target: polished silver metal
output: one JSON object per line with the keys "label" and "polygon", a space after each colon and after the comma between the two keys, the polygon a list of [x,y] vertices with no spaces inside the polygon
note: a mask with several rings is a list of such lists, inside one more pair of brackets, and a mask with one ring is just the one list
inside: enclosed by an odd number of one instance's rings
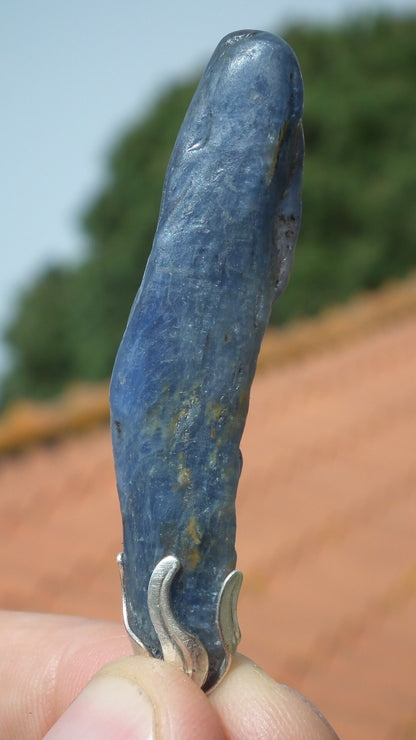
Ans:
{"label": "polished silver metal", "polygon": [[243,577],[242,571],[234,570],[227,577],[224,582],[219,596],[217,608],[217,623],[222,643],[228,657],[227,664],[227,670],[232,656],[236,650],[241,638],[241,633],[237,617],[237,602],[242,583]]}
{"label": "polished silver metal", "polygon": [[130,627],[128,619],[127,600],[125,583],[124,564],[124,553],[120,552],[117,557],[117,561],[118,565],[121,584],[122,598],[122,609],[124,625],[131,641],[134,652],[140,655],[149,655],[149,653],[138,637]]}
{"label": "polished silver metal", "polygon": [[[187,632],[179,623],[172,612],[170,600],[170,593],[172,581],[181,567],[179,559],[172,554],[162,559],[155,567],[150,578],[148,589],[148,608],[151,621],[160,642],[164,661],[184,671],[199,687],[204,688],[209,668],[209,656],[204,646],[197,637]],[[226,578],[221,589],[218,600],[216,618],[219,635],[224,648],[225,656],[216,680],[207,690],[209,694],[225,676],[230,668],[232,657],[236,650],[241,637],[237,616],[237,602],[243,578],[241,571],[235,569]],[[124,625],[133,645],[134,652],[141,655],[150,655],[139,638],[129,626],[124,571],[123,552],[117,556],[121,582]]]}
{"label": "polished silver metal", "polygon": [[208,654],[200,640],[183,629],[174,616],[170,606],[170,590],[173,579],[180,568],[180,561],[174,556],[166,556],[157,564],[150,578],[148,590],[148,607],[151,620],[160,642],[164,661],[184,670],[200,688],[204,684],[208,674],[209,662]]}

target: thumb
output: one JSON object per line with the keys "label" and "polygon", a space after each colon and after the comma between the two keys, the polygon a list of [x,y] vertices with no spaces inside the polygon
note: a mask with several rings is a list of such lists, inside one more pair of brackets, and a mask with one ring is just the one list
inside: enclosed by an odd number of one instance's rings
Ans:
{"label": "thumb", "polygon": [[226,740],[219,719],[205,695],[187,676],[163,662],[146,657],[134,656],[118,660],[105,666],[87,685],[47,734],[44,740],[71,740],[80,736],[85,740],[147,740],[158,737],[168,740],[194,740],[196,736],[202,740]]}

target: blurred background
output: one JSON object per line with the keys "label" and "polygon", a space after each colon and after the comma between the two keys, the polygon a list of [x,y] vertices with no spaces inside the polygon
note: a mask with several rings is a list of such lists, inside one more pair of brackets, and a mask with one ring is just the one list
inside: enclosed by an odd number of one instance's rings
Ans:
{"label": "blurred background", "polygon": [[[0,587],[0,607],[57,611],[120,619],[115,556],[122,544],[108,427],[108,380],[134,295],[137,290],[153,240],[165,170],[179,126],[205,64],[222,35],[241,28],[259,28],[283,35],[298,56],[305,83],[304,123],[306,147],[302,227],[290,286],[275,308],[260,360],[243,447],[245,464],[239,495],[239,562],[247,577],[240,602],[245,651],[276,676],[311,696],[338,729],[355,738],[416,738],[416,698],[409,685],[416,666],[415,615],[416,559],[414,531],[416,343],[415,151],[416,2],[327,1],[213,0],[206,5],[156,0],[151,5],[131,0],[63,4],[47,0],[40,5],[20,0],[0,7],[2,130],[1,142],[2,268],[0,275],[0,517],[2,558],[6,566]],[[253,488],[264,495],[253,502]]]}
{"label": "blurred background", "polygon": [[416,129],[414,123],[415,21],[408,11],[415,3],[342,2],[217,2],[198,9],[187,2],[154,2],[151,8],[136,2],[72,3],[67,7],[47,0],[42,7],[23,1],[1,5],[2,111],[1,237],[3,262],[0,279],[0,320],[4,339],[1,365],[3,404],[16,397],[47,397],[62,389],[70,379],[92,380],[108,378],[118,343],[152,243],[165,169],[179,126],[199,76],[220,38],[232,29],[251,26],[279,32],[295,47],[305,80],[305,131],[307,150],[302,233],[290,290],[276,308],[272,320],[279,323],[318,311],[327,304],[343,301],[361,289],[376,288],[391,276],[402,276],[414,265],[415,199],[414,157]]}

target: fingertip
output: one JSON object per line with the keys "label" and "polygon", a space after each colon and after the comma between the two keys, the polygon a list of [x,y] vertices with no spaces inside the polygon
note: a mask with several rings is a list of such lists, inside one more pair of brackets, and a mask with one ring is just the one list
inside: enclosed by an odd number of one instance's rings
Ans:
{"label": "fingertip", "polygon": [[106,675],[98,675],[92,679],[45,736],[45,740],[68,740],[72,738],[83,738],[83,740],[114,740],[114,738],[123,738],[123,740],[150,740],[154,737],[155,723],[156,718],[154,708],[150,699],[139,685],[116,676]]}
{"label": "fingertip", "polygon": [[224,736],[220,721],[205,695],[187,676],[163,662],[146,657],[130,656],[110,663],[100,670],[70,706],[46,736],[48,740],[63,740],[74,737],[81,737],[86,740],[113,740],[118,737],[127,740],[139,740],[162,736],[164,740],[173,740],[179,737],[184,740],[193,740],[197,737],[203,740],[223,740]]}
{"label": "fingertip", "polygon": [[290,687],[276,682],[252,661],[240,655],[235,655],[229,674],[210,696],[210,701],[221,717],[229,740],[239,740],[243,737],[247,740],[253,740],[260,737],[265,740],[337,740],[336,733],[316,707],[307,699]]}

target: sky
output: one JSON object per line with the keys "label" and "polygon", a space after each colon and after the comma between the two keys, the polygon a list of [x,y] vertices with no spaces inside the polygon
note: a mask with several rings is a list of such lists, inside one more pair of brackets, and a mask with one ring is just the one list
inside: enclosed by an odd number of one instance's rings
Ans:
{"label": "sky", "polygon": [[[384,9],[400,12],[416,9],[416,0],[214,0],[200,3],[188,0],[44,0],[0,0],[0,99],[2,103],[0,130],[0,255],[0,334],[11,319],[22,290],[50,264],[80,259],[85,248],[85,237],[80,228],[80,219],[87,205],[102,188],[106,176],[105,162],[112,145],[132,121],[145,114],[151,104],[170,83],[188,78],[204,67],[218,42],[227,33],[245,27],[277,32],[296,22],[336,22],[362,11],[375,12]],[[0,375],[7,366],[8,356],[4,345],[0,344]]]}

